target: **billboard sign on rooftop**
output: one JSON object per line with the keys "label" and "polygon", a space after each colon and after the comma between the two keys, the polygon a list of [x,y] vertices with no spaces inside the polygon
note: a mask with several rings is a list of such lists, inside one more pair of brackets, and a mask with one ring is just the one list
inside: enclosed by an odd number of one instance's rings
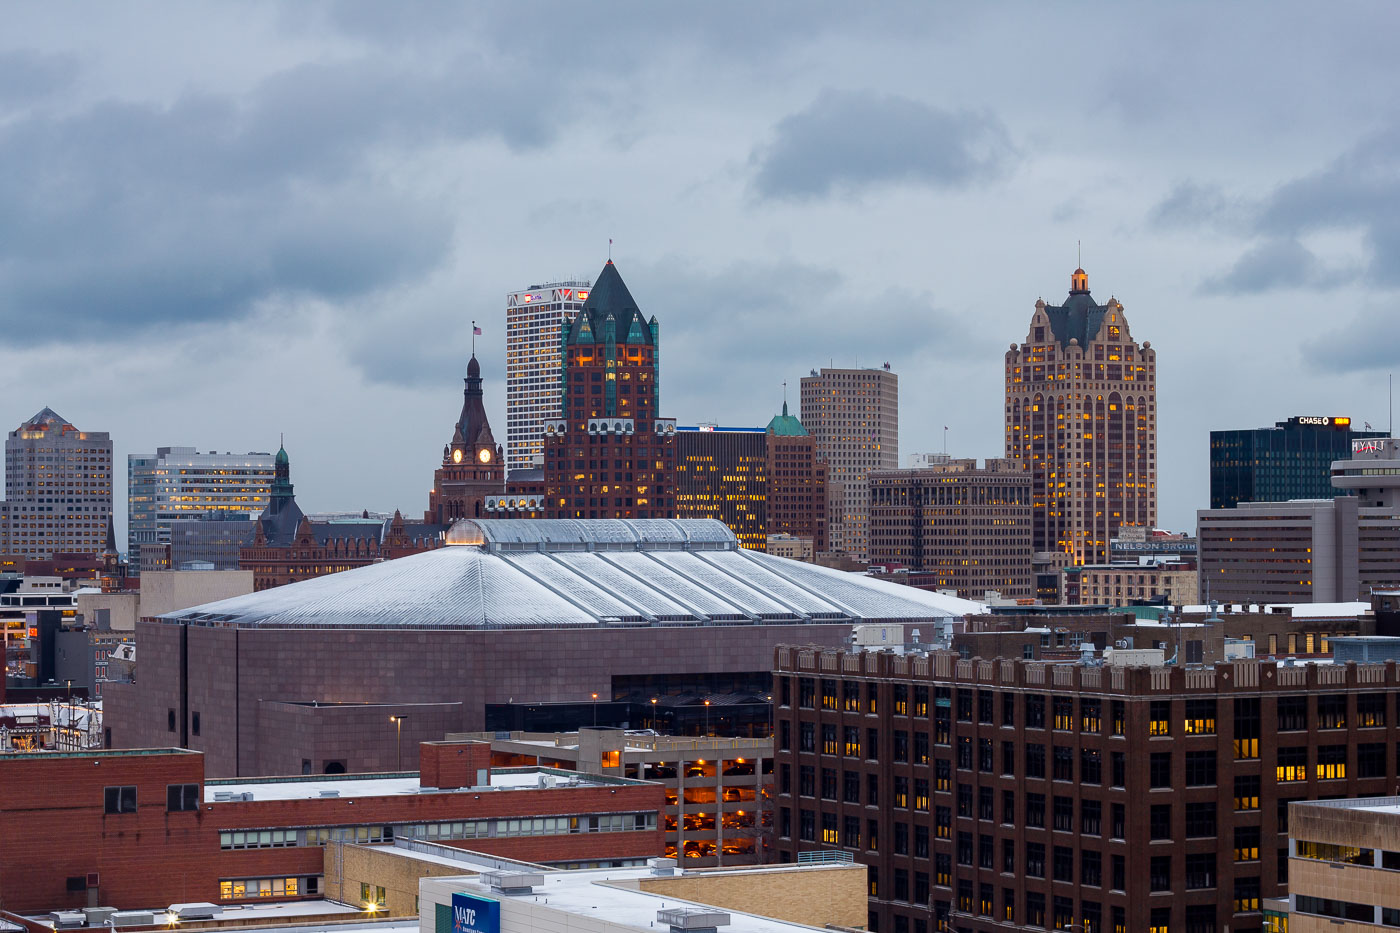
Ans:
{"label": "billboard sign on rooftop", "polygon": [[469,894],[454,892],[452,896],[452,933],[500,933],[500,905],[498,901]]}

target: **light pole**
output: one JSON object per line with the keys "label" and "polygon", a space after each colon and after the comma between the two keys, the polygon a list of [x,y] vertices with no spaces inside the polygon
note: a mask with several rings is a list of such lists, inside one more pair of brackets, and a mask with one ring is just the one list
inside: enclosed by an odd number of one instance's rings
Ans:
{"label": "light pole", "polygon": [[390,720],[396,724],[396,737],[397,765],[396,770],[402,771],[402,746],[401,741],[403,720],[408,717],[401,715],[391,715]]}
{"label": "light pole", "polygon": [[711,704],[709,699],[704,700],[705,714],[705,732],[706,736],[710,736],[709,715],[709,709]]}
{"label": "light pole", "polygon": [[651,700],[652,712],[651,720],[652,719],[651,727],[653,731],[656,731],[657,721],[657,698],[653,697]]}
{"label": "light pole", "polygon": [[598,703],[599,694],[595,692],[592,693],[593,709],[593,725],[596,730],[597,725]]}

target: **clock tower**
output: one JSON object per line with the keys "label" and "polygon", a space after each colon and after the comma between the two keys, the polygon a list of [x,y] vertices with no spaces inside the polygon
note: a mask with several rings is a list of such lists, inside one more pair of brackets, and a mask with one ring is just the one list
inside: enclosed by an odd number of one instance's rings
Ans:
{"label": "clock tower", "polygon": [[426,523],[447,525],[458,519],[481,517],[484,497],[501,495],[505,488],[505,471],[502,448],[495,442],[484,408],[480,365],[473,354],[468,364],[462,409],[450,442],[444,447],[442,466],[435,471],[434,484],[425,518]]}

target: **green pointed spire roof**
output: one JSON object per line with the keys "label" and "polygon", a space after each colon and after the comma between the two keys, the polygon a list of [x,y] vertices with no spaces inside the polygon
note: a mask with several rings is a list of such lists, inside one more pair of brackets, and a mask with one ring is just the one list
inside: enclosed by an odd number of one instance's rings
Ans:
{"label": "green pointed spire roof", "polygon": [[767,427],[767,432],[776,436],[808,436],[808,432],[801,423],[799,419],[789,414],[788,403],[784,401],[781,414],[773,417]]}
{"label": "green pointed spire roof", "polygon": [[[568,337],[568,343],[594,343],[605,338],[605,325],[609,318],[613,319],[616,334],[626,334],[626,343],[652,344],[651,331],[612,261],[609,260],[597,278],[583,307],[576,316]],[[644,339],[637,341],[631,339],[634,333]],[[634,326],[639,323],[641,328],[634,331]]]}

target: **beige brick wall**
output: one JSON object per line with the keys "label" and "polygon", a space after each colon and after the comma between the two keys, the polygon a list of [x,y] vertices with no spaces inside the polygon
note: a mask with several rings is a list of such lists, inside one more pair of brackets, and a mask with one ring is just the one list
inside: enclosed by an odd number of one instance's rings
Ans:
{"label": "beige brick wall", "polygon": [[1374,933],[1381,928],[1374,925],[1292,913],[1289,917],[1289,933]]}
{"label": "beige brick wall", "polygon": [[458,876],[476,873],[459,866],[441,865],[397,854],[391,848],[354,845],[339,845],[332,843],[324,847],[324,878],[323,891],[325,897],[359,907],[361,883],[385,887],[386,901],[383,917],[416,917],[420,878]]}
{"label": "beige brick wall", "polygon": [[1330,863],[1311,859],[1293,858],[1289,864],[1290,892],[1385,907],[1400,908],[1400,873],[1364,866]]}
{"label": "beige brick wall", "polygon": [[867,873],[864,865],[818,866],[802,869],[784,866],[783,870],[741,869],[694,870],[678,877],[642,879],[636,883],[640,890],[735,911],[749,912],[779,920],[819,927],[830,925],[864,928],[867,921]]}

